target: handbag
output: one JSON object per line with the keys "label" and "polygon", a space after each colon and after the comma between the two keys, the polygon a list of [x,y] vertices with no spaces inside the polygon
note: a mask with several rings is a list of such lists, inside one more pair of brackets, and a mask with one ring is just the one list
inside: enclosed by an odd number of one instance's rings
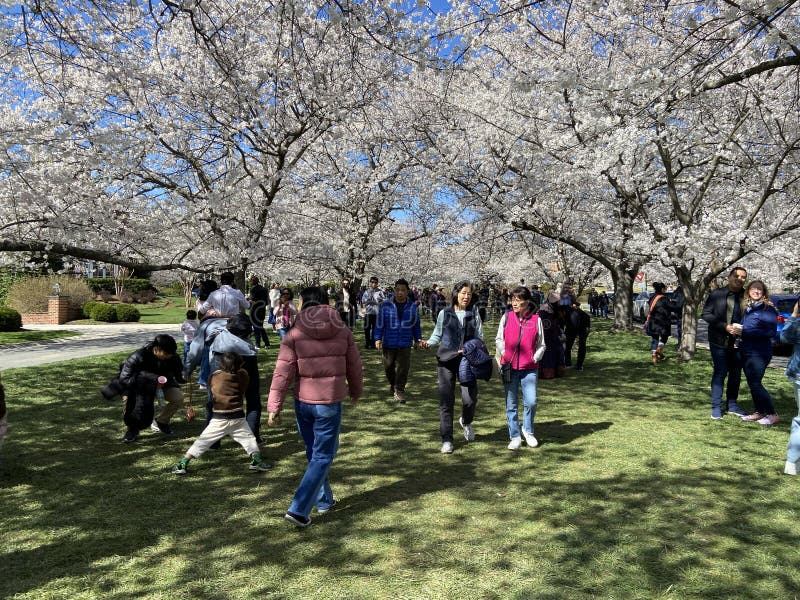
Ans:
{"label": "handbag", "polygon": [[512,372],[511,362],[505,363],[501,365],[501,379],[504,384],[510,384],[512,379],[511,370]]}

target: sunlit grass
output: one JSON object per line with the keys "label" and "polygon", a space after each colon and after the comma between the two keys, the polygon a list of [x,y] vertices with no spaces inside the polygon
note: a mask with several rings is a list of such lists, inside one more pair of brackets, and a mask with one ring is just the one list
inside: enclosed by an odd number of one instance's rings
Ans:
{"label": "sunlit grass", "polygon": [[[766,379],[783,421],[769,429],[731,417],[710,421],[708,352],[700,351],[694,363],[649,364],[648,339],[637,335],[597,332],[590,336],[586,371],[541,383],[535,430],[541,447],[508,452],[503,395],[498,380],[481,383],[474,444],[457,437],[454,455],[440,455],[434,351],[414,352],[408,405],[391,402],[377,351],[364,351],[366,388],[362,404],[346,408],[340,450],[331,473],[338,508],[300,532],[282,520],[306,461],[289,411],[280,429],[266,431],[264,453],[275,469],[266,475],[247,472],[245,454],[233,441],[193,462],[189,476],[178,478],[168,472],[203,426],[178,421],[174,438],[144,434],[137,444],[123,446],[119,404],[102,401],[96,390],[112,375],[124,354],[5,372],[11,430],[2,451],[0,502],[0,597],[30,598],[792,598],[800,588],[800,550],[796,542],[798,480],[781,474],[794,401],[784,375],[771,369]],[[272,372],[276,345],[261,354],[262,374]],[[745,386],[741,403],[751,407]]]}
{"label": "sunlit grass", "polygon": [[49,331],[27,330],[21,330],[13,332],[0,332],[0,345],[21,343],[28,342],[44,341],[54,339],[70,337],[78,335],[76,332],[66,331]]}

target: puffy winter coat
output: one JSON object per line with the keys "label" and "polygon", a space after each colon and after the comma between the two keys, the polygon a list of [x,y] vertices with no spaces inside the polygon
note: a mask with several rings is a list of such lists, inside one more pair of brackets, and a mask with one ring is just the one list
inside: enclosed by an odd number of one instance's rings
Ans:
{"label": "puffy winter coat", "polygon": [[392,300],[382,303],[379,311],[373,339],[382,341],[383,348],[409,348],[422,337],[420,319],[416,303],[409,299],[403,304],[402,314],[398,309],[398,305]]}
{"label": "puffy winter coat", "polygon": [[[649,315],[647,321],[647,333],[652,336],[659,336],[670,335],[671,331],[671,319],[672,313],[677,312],[678,308],[668,295],[664,294],[659,294],[652,297],[650,303]],[[653,305],[653,301],[658,298],[657,302]]]}
{"label": "puffy winter coat", "polygon": [[487,348],[482,340],[478,338],[474,338],[464,343],[462,357],[459,366],[458,378],[461,383],[469,383],[479,379],[488,381],[491,377],[493,368],[493,362]]}
{"label": "puffy winter coat", "polygon": [[777,332],[777,311],[773,306],[760,302],[747,308],[742,317],[742,328],[741,341],[739,346],[740,352],[743,356],[754,355],[767,359],[771,358],[773,353],[772,341]]}
{"label": "puffy winter coat", "polygon": [[288,386],[296,379],[295,395],[302,402],[310,404],[333,404],[341,402],[348,394],[353,398],[361,397],[363,388],[362,361],[351,331],[342,322],[336,310],[331,306],[317,305],[300,310],[293,328],[289,331],[281,344],[274,371],[268,401],[268,412],[280,413]]}

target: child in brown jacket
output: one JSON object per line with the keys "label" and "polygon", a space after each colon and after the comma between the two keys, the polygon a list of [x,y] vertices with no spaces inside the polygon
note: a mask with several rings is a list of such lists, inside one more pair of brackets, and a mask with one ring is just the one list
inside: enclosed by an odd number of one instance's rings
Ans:
{"label": "child in brown jacket", "polygon": [[188,463],[193,458],[199,457],[224,436],[229,435],[242,446],[251,458],[249,469],[253,471],[268,471],[271,467],[261,458],[258,443],[245,419],[244,404],[244,395],[249,383],[249,374],[242,368],[243,360],[237,353],[224,352],[220,360],[220,370],[214,372],[208,380],[213,399],[213,415],[207,426],[186,453],[184,457],[171,471],[176,474],[186,474],[188,470]]}

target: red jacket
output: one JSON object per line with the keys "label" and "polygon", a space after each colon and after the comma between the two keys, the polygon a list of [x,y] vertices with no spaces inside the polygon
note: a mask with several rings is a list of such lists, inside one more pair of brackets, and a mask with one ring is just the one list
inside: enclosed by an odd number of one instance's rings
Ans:
{"label": "red jacket", "polygon": [[281,344],[271,384],[268,402],[268,413],[280,413],[288,386],[296,379],[295,394],[300,401],[311,404],[333,404],[341,402],[348,394],[352,398],[359,398],[363,390],[362,361],[351,331],[342,321],[338,313],[333,307],[320,305],[310,307],[300,311],[293,327],[287,334]]}

